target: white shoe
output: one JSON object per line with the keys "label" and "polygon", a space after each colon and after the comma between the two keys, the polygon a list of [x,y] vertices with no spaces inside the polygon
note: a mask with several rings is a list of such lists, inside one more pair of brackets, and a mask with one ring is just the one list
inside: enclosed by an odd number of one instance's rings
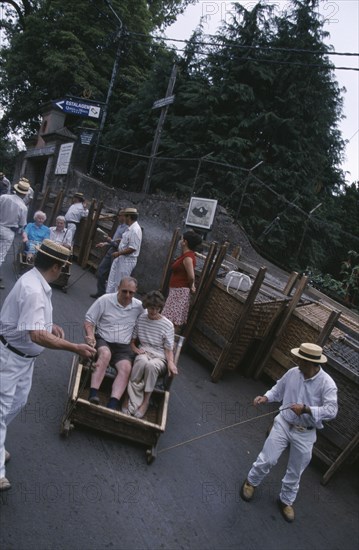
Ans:
{"label": "white shoe", "polygon": [[11,484],[7,478],[5,477],[1,478],[0,479],[0,491],[5,491],[10,489],[11,488]]}

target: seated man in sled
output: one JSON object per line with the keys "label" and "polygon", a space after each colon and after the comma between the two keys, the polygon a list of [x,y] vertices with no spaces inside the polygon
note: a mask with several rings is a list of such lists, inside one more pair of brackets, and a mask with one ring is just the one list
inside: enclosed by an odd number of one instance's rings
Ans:
{"label": "seated man in sled", "polygon": [[113,382],[110,399],[107,403],[108,408],[116,410],[119,406],[119,402],[126,389],[130,375],[134,354],[130,345],[133,331],[138,317],[145,311],[140,300],[134,297],[137,290],[137,280],[132,277],[124,277],[119,284],[117,292],[105,294],[96,300],[86,313],[84,325],[86,343],[92,342],[88,345],[96,345],[97,353],[96,368],[91,377],[91,383],[89,401],[94,404],[100,404],[99,390],[110,361],[117,371],[117,374]]}
{"label": "seated man in sled", "polygon": [[66,221],[64,216],[58,215],[55,222],[56,226],[50,227],[50,234],[49,239],[71,250],[72,248],[72,231],[66,227]]}

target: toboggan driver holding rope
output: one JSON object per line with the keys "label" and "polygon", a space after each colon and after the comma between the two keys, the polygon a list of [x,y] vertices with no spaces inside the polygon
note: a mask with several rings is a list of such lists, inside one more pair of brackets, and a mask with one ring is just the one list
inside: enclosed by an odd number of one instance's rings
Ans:
{"label": "toboggan driver holding rope", "polygon": [[279,508],[285,520],[289,522],[294,522],[294,513],[293,504],[297,495],[301,476],[311,459],[313,446],[316,440],[316,429],[323,429],[323,423],[336,417],[338,409],[337,400],[337,388],[333,379],[319,365],[326,363],[327,359],[320,346],[309,343],[302,343],[299,348],[295,348],[290,351],[296,358],[297,366],[288,370],[284,376],[276,383],[274,387],[262,396],[257,396],[252,403],[256,406],[269,402],[282,402],[280,413],[276,416],[271,430],[262,450],[253,464],[241,489],[241,496],[243,500],[248,501],[252,500],[256,489],[277,462],[284,450],[289,446],[289,458],[278,501]]}

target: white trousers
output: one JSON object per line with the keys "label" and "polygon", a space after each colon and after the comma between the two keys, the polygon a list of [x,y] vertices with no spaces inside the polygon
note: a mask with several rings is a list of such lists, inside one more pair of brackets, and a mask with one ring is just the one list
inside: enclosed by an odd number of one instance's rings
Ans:
{"label": "white trousers", "polygon": [[5,477],[5,442],[8,424],[21,412],[21,410],[26,404],[31,387],[35,358],[23,358],[8,350],[0,341],[0,478]]}
{"label": "white trousers", "polygon": [[254,486],[258,486],[276,463],[283,452],[290,445],[289,456],[286,473],[282,481],[280,496],[280,500],[285,504],[292,505],[296,498],[299,488],[300,479],[303,472],[308,465],[311,459],[313,446],[316,440],[316,429],[311,430],[299,431],[292,427],[279,415],[274,418],[273,426],[262,450],[253,465],[247,477],[250,484]]}
{"label": "white trousers", "polygon": [[148,393],[152,393],[157,381],[159,375],[165,374],[167,368],[165,359],[162,359],[158,357],[151,357],[147,353],[137,355],[132,369],[127,389],[128,395],[129,396],[128,409],[132,415],[142,404],[144,396],[144,392]]}
{"label": "white trousers", "polygon": [[13,242],[15,234],[10,228],[0,225],[0,267],[5,260],[7,254]]}
{"label": "white trousers", "polygon": [[124,277],[128,277],[130,276],[137,263],[137,257],[132,257],[128,256],[120,256],[114,259],[112,263],[111,268],[109,275],[106,289],[106,293],[112,293],[117,292],[118,286],[120,282]]}

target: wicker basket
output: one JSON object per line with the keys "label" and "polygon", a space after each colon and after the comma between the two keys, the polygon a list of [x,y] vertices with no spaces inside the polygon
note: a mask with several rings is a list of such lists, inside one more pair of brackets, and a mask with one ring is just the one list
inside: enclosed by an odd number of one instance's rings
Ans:
{"label": "wicker basket", "polygon": [[[276,352],[282,355],[284,360],[279,363],[272,355],[263,371],[275,380],[279,379],[293,363],[293,359],[290,353],[291,349],[298,347],[304,342],[317,342],[318,338],[326,323],[332,311],[328,306],[320,303],[313,303],[306,305],[297,307],[294,312],[276,347]],[[354,320],[342,315],[339,320],[353,330],[356,330],[359,334],[359,327]],[[330,340],[335,340],[343,336],[343,332],[337,328],[334,328],[330,336]]]}
{"label": "wicker basket", "polygon": [[[205,306],[197,318],[190,339],[191,346],[212,364],[216,364],[224,347],[230,338],[234,327],[243,312],[247,294],[241,292],[234,294],[229,294],[221,283],[216,281],[211,288]],[[271,322],[278,310],[288,300],[284,296],[280,299],[260,290],[249,313],[240,334],[233,341],[230,358],[225,368],[231,370],[237,368],[249,346],[253,341],[263,338]]]}

